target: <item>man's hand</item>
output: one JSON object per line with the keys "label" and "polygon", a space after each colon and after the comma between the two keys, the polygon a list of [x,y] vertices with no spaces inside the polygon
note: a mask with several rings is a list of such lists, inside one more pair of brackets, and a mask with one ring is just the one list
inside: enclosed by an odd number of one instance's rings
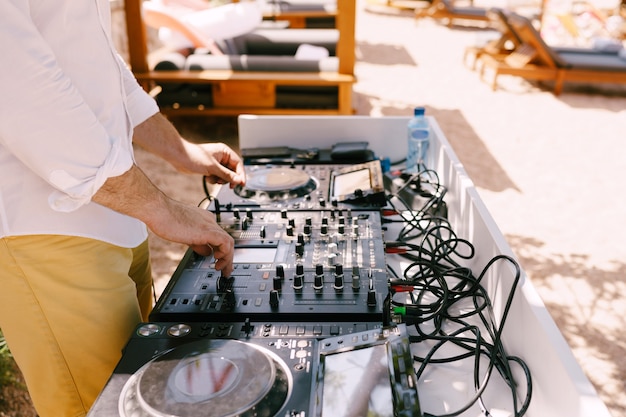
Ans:
{"label": "man's hand", "polygon": [[237,185],[245,185],[246,178],[243,163],[239,155],[226,145],[222,143],[213,143],[193,144],[186,141],[185,146],[189,160],[186,165],[182,165],[178,168],[181,172],[196,173],[206,176],[210,183],[223,184],[229,184],[232,189]]}
{"label": "man's hand", "polygon": [[215,217],[212,213],[201,208],[187,205],[171,199],[154,186],[138,167],[132,166],[130,170],[120,176],[109,178],[93,197],[92,201],[143,221],[155,234],[167,240],[188,245],[199,254],[207,256],[212,253],[216,261],[215,268],[221,271],[223,276],[230,276],[233,270],[234,242],[233,238],[217,224]]}
{"label": "man's hand", "polygon": [[238,185],[244,185],[246,180],[243,163],[239,155],[226,145],[222,143],[205,143],[197,144],[189,142],[183,139],[173,125],[163,116],[157,113],[136,127],[134,132],[133,141],[148,151],[157,155],[170,163],[180,172],[200,174],[207,177],[211,183],[228,184],[232,188]]}

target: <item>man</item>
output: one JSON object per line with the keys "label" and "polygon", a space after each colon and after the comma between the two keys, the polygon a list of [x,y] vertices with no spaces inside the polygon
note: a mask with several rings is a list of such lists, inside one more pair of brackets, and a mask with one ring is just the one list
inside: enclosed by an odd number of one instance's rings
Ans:
{"label": "man", "polygon": [[233,239],[221,229],[210,212],[175,201],[158,190],[134,163],[132,142],[164,158],[180,171],[205,175],[214,181],[232,186],[246,183],[241,158],[224,144],[195,145],[183,140],[173,126],[159,114],[155,102],[143,91],[113,49],[110,34],[109,0],[7,0],[0,2],[0,234],[0,327],[24,376],[35,407],[41,417],[84,416],[103,387],[121,355],[121,350],[138,322],[146,320],[151,307],[151,283],[146,226],[164,239],[187,244],[203,255],[214,254],[217,269],[226,276],[232,273]]}

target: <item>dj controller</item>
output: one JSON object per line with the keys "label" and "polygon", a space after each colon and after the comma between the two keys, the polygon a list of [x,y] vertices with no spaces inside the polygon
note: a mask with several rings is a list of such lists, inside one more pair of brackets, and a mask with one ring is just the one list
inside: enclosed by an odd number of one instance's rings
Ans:
{"label": "dj controller", "polygon": [[233,237],[235,244],[234,271],[229,277],[216,270],[214,258],[187,251],[157,302],[148,323],[141,323],[128,343],[121,360],[89,415],[130,417],[175,416],[225,416],[336,417],[358,415],[421,416],[412,361],[405,326],[390,322],[387,299],[389,290],[381,209],[387,204],[380,161],[369,160],[335,164],[331,161],[298,163],[273,160],[269,163],[246,164],[247,182],[245,187],[223,187],[206,208],[214,213],[220,226]]}

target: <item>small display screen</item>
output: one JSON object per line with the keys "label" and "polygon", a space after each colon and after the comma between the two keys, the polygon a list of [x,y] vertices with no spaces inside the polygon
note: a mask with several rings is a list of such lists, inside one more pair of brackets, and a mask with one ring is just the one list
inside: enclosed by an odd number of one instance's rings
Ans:
{"label": "small display screen", "polygon": [[394,417],[392,390],[390,380],[386,346],[382,344],[369,347],[327,355],[323,357],[324,364],[322,417]]}
{"label": "small display screen", "polygon": [[276,248],[235,248],[234,255],[234,263],[270,263],[274,262],[276,256],[277,250]]}
{"label": "small display screen", "polygon": [[356,189],[364,190],[368,190],[372,188],[370,177],[370,170],[366,168],[350,172],[341,174],[334,177],[333,193],[333,197],[337,197],[354,193]]}

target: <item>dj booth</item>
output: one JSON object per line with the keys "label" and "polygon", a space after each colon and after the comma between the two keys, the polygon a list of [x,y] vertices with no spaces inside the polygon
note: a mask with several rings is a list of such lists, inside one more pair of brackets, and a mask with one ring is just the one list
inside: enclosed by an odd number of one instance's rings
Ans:
{"label": "dj booth", "polygon": [[232,190],[222,187],[206,206],[235,240],[234,273],[226,278],[213,268],[213,259],[187,251],[156,305],[148,323],[141,324],[130,339],[119,364],[88,416],[261,416],[296,417],[476,415],[517,416],[609,417],[608,413],[507,244],[435,120],[429,117],[433,133],[427,166],[433,169],[409,175],[392,164],[406,157],[406,117],[245,116],[239,116],[239,144],[246,161],[248,185]]}

